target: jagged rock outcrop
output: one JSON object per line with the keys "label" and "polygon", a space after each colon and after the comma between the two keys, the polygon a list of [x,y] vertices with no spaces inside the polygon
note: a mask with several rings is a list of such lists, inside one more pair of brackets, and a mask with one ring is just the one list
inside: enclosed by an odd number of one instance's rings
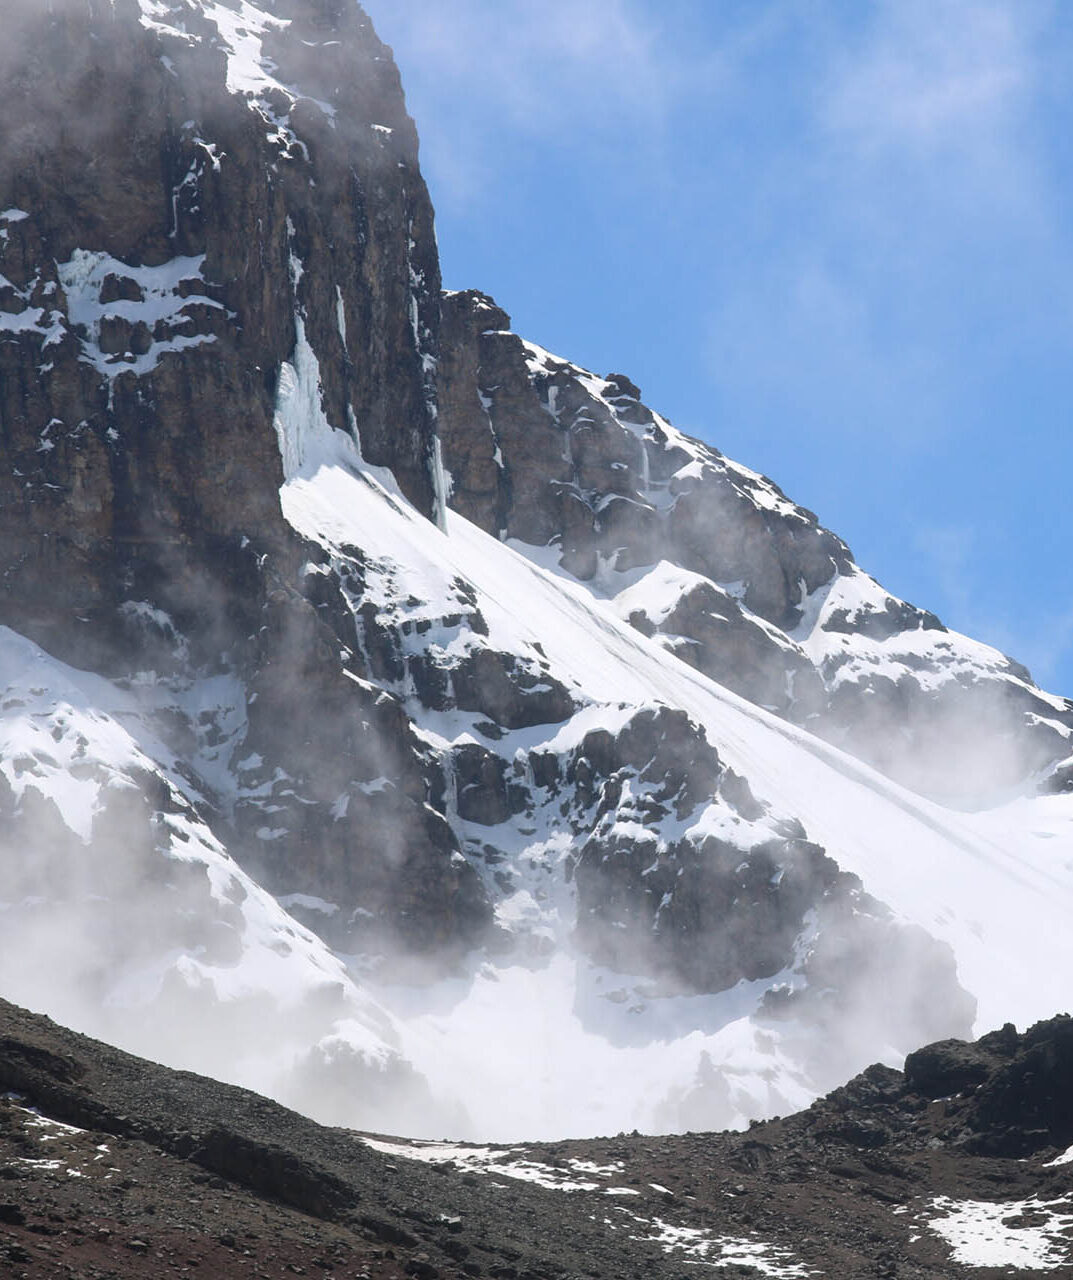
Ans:
{"label": "jagged rock outcrop", "polygon": [[1065,1150],[1073,1143],[1073,1107],[1068,1086],[1073,1070],[1073,1019],[1065,1015],[1037,1024],[1020,1035],[1011,1023],[970,1043],[952,1040],[933,1044],[908,1056],[905,1066],[906,1089],[930,1099],[954,1097],[961,1141],[976,1153],[1018,1158],[1054,1148]]}
{"label": "jagged rock outcrop", "polygon": [[815,517],[789,503],[769,481],[725,462],[717,452],[680,436],[640,401],[638,389],[622,374],[599,379],[525,341],[508,330],[509,317],[483,294],[449,293],[444,296],[444,403],[440,424],[454,505],[490,532],[540,547],[555,542],[565,568],[580,578],[591,579],[602,565],[620,572],[666,559],[716,582],[740,582],[744,602],[755,613],[785,627],[798,619],[801,593],[822,586],[849,557],[841,541],[819,527]]}
{"label": "jagged rock outcrop", "polygon": [[[574,750],[564,772],[579,813],[575,876],[578,887],[578,931],[588,950],[614,971],[627,972],[644,967],[686,990],[721,990],[743,980],[770,978],[791,966],[807,914],[847,887],[847,877],[791,823],[767,823],[768,809],[754,798],[746,782],[722,765],[701,729],[680,711],[640,711],[616,735],[604,730],[591,731]],[[684,833],[677,838],[660,838],[672,816]],[[716,805],[723,823],[711,821]]]}
{"label": "jagged rock outcrop", "polygon": [[820,675],[803,649],[777,627],[747,610],[734,593],[697,574],[692,574],[664,561],[632,588],[628,587],[616,597],[616,611],[645,635],[658,636],[668,651],[751,701],[797,722],[815,725],[826,705],[826,695]]}

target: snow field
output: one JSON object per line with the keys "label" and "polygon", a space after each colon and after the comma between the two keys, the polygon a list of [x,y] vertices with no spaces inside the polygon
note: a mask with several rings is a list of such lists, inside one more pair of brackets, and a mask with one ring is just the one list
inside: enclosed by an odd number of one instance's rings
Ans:
{"label": "snow field", "polygon": [[449,585],[456,575],[474,585],[496,649],[525,653],[539,643],[555,675],[590,703],[611,708],[657,702],[682,708],[701,723],[724,761],[748,779],[756,794],[784,815],[794,815],[841,866],[859,875],[868,891],[954,949],[962,982],[978,999],[981,1031],[1011,1019],[1027,1023],[1051,1015],[1069,1002],[1068,973],[1073,970],[1073,936],[1064,925],[1073,910],[1073,802],[1067,797],[1018,800],[998,810],[972,814],[954,812],[910,793],[855,759],[732,694],[648,641],[581,588],[546,572],[452,513],[446,536],[407,510],[346,460],[332,460],[291,480],[283,489],[284,512],[300,531],[333,547],[350,541],[393,570],[396,587],[449,612]]}

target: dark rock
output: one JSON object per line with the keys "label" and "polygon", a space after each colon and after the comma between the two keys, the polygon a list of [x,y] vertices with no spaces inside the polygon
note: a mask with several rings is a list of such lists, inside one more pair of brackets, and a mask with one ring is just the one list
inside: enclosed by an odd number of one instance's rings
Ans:
{"label": "dark rock", "polygon": [[934,614],[888,596],[882,610],[867,606],[852,611],[841,609],[831,612],[822,623],[824,631],[850,635],[862,635],[870,639],[885,640],[904,632],[918,629],[938,631],[946,630]]}
{"label": "dark rock", "polygon": [[1047,1147],[1068,1148],[1073,1142],[1073,1019],[1068,1015],[1035,1025],[1019,1039],[1015,1053],[980,1086],[973,1110],[972,1125],[978,1134],[975,1144],[977,1150],[1019,1157]]}
{"label": "dark rock", "polygon": [[947,1040],[932,1044],[908,1056],[905,1062],[905,1080],[908,1088],[930,1099],[945,1097],[959,1093],[973,1091],[989,1077],[994,1067],[994,1058],[976,1046],[963,1041]]}
{"label": "dark rock", "polygon": [[[381,1155],[349,1131],[325,1128],[251,1093],[139,1060],[0,1002],[0,1090],[16,1088],[45,1116],[93,1130],[57,1141],[53,1150],[77,1161],[106,1142],[112,1179],[72,1178],[26,1164],[18,1204],[6,1206],[0,1256],[34,1278],[77,1271],[152,1280],[177,1246],[187,1267],[210,1276],[237,1273],[248,1257],[253,1269],[298,1275],[345,1271],[421,1276],[509,1274],[534,1280],[583,1275],[602,1280],[681,1280],[684,1260],[639,1229],[617,1230],[607,1208],[608,1180],[594,1174],[595,1190],[569,1194],[456,1167]],[[917,1280],[947,1280],[951,1273],[950,1247],[931,1226],[937,1200],[1041,1203],[1003,1218],[1006,1230],[1043,1226],[1068,1197],[1069,1173],[1017,1155],[1040,1150],[1041,1099],[1055,1103],[1070,1019],[1059,1017],[1020,1036],[1009,1027],[970,1046],[995,1063],[991,1078],[974,1093],[927,1106],[901,1073],[876,1064],[800,1113],[731,1133],[694,1132],[660,1139],[638,1133],[550,1144],[511,1144],[510,1158],[571,1177],[575,1160],[596,1168],[615,1162],[614,1185],[629,1187],[632,1221],[659,1222],[659,1232],[713,1233],[767,1246],[769,1259],[832,1276],[911,1275]],[[22,1157],[9,1130],[0,1128],[0,1161]],[[914,1056],[921,1064],[963,1051],[949,1044]],[[60,1079],[48,1065],[74,1061],[77,1070]],[[994,1116],[984,1095],[992,1083],[1002,1104]],[[709,1060],[701,1072],[715,1089],[720,1078]],[[1037,1075],[1042,1059],[1060,1074]],[[115,1185],[127,1187],[117,1215]],[[1065,1247],[1061,1233],[1050,1234],[1056,1251]]]}
{"label": "dark rock", "polygon": [[[676,987],[700,991],[720,991],[740,980],[769,977],[790,965],[806,915],[824,903],[848,896],[858,908],[857,888],[818,847],[793,833],[736,845],[710,835],[662,842],[653,828],[672,810],[681,818],[719,798],[749,823],[766,814],[743,779],[724,768],[700,729],[681,713],[665,708],[637,712],[618,733],[591,731],[571,755],[564,772],[585,836],[573,867],[578,897],[578,939],[598,962],[623,972],[649,971]],[[826,970],[815,977],[820,990],[846,986],[847,974]]]}
{"label": "dark rock", "polygon": [[626,375],[619,373],[609,373],[605,380],[610,384],[609,391],[609,398],[639,401],[641,397],[641,390]]}
{"label": "dark rock", "polygon": [[503,728],[514,729],[534,725],[559,722],[568,718],[575,708],[574,701],[564,686],[547,672],[513,655],[483,647],[469,651],[451,671],[451,681],[456,705],[461,709],[481,713]]}
{"label": "dark rock", "polygon": [[453,771],[457,811],[462,819],[485,825],[495,825],[524,810],[527,798],[523,788],[509,781],[507,767],[502,759],[475,743],[468,743],[454,749],[451,755],[451,767]]}
{"label": "dark rock", "polygon": [[761,705],[800,723],[816,716],[825,706],[825,692],[818,672],[800,647],[749,616],[729,593],[705,581],[682,593],[673,608],[659,622],[658,631],[672,638],[670,646],[676,655],[727,687]]}

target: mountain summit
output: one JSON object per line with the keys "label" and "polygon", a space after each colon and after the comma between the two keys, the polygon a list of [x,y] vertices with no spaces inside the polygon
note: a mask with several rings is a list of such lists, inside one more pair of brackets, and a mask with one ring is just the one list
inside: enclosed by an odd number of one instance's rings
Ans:
{"label": "mountain summit", "polygon": [[1066,1001],[1073,883],[1073,702],[1038,690],[1023,667],[882,590],[838,539],[764,477],[675,430],[621,373],[600,377],[513,334],[507,313],[481,292],[441,293],[432,211],[392,55],[353,0],[55,0],[17,7],[0,59],[8,92],[0,154],[0,622],[1,994],[147,1056],[257,1088],[322,1119],[404,1133],[510,1138],[734,1125],[803,1105],[875,1059],[897,1062],[922,1042],[1050,1015]]}

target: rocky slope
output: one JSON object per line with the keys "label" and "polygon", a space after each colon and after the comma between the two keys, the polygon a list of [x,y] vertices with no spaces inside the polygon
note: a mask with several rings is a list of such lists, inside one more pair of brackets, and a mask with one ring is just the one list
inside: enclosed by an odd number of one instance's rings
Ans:
{"label": "rocky slope", "polygon": [[655,1139],[625,1134],[596,1141],[503,1147],[411,1142],[323,1128],[259,1097],[129,1057],[6,1004],[0,1004],[0,1256],[15,1278],[218,1274],[257,1277],[297,1274],[361,1277],[500,1277],[504,1280],[553,1280],[557,1277],[680,1277],[700,1264],[722,1276],[939,1278],[1068,1274],[1073,1262],[1073,1124],[1068,1085],[1073,1066],[1073,1027],[1067,1017],[1039,1024],[1020,1036],[1009,1026],[973,1044],[946,1041],[912,1054],[901,1072],[877,1065],[799,1115],[755,1126],[747,1134],[701,1134]]}
{"label": "rocky slope", "polygon": [[441,294],[430,207],[396,69],[361,9],[350,0],[60,0],[19,9],[0,57],[8,92],[0,151],[0,684],[0,975],[3,993],[137,1051],[253,1086],[329,1120],[402,1131],[506,1136],[739,1123],[803,1104],[868,1062],[1011,1016],[1039,1018],[1061,1003],[1068,966],[1073,815],[1064,772],[1073,726],[1070,704],[1036,689],[1022,668],[886,594],[854,564],[845,546],[765,479],[673,430],[620,374],[600,379],[511,335],[507,316],[482,294]]}

